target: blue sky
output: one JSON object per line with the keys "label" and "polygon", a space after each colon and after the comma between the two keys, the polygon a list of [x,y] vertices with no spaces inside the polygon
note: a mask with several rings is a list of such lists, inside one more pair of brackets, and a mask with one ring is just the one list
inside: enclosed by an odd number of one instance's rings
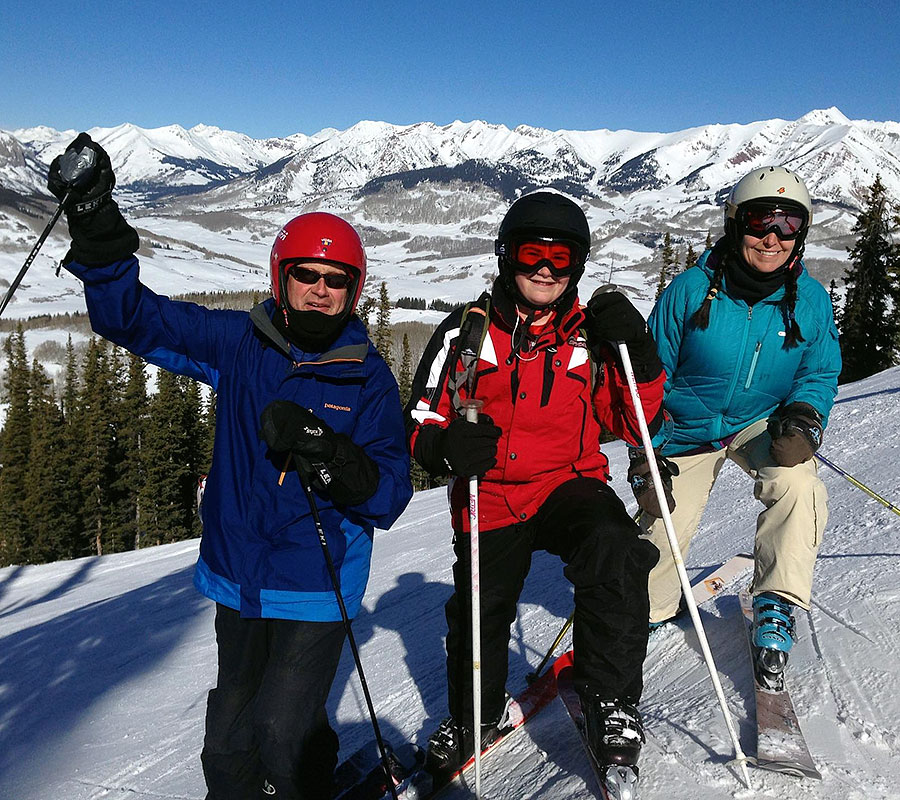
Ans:
{"label": "blue sky", "polygon": [[669,131],[716,122],[745,122],[776,117],[794,119],[812,109],[836,106],[852,119],[900,120],[900,4],[893,0],[795,0],[791,3],[678,1],[590,2],[353,2],[349,0],[292,3],[271,1],[130,2],[36,0],[3,4],[0,17],[0,129],[39,126],[80,129],[131,122],[144,127],[206,123],[260,138],[349,126],[365,118],[401,124],[481,119],[510,126],[527,124],[555,129],[620,129]]}

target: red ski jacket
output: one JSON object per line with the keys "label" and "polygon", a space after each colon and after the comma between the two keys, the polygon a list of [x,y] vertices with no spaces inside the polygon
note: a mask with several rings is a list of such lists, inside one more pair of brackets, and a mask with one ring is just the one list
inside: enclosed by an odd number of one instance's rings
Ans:
{"label": "red ski jacket", "polygon": [[[631,444],[640,445],[638,422],[627,383],[612,347],[604,347],[592,357],[580,327],[585,317],[577,302],[568,313],[532,330],[532,337],[523,339],[521,330],[510,326],[492,305],[483,344],[457,347],[464,308],[452,311],[432,336],[416,372],[406,415],[412,453],[424,425],[446,426],[460,411],[459,401],[471,396],[483,401],[482,413],[490,416],[501,429],[496,464],[479,483],[479,528],[485,532],[529,519],[553,490],[569,479],[580,476],[608,480],[607,460],[599,446],[602,428]],[[662,420],[664,371],[650,381],[637,384],[651,435]],[[453,529],[468,531],[468,482],[455,478],[449,486]],[[484,314],[477,307],[466,315],[479,314],[475,341],[484,330]],[[465,364],[477,354],[477,362],[467,370]]]}

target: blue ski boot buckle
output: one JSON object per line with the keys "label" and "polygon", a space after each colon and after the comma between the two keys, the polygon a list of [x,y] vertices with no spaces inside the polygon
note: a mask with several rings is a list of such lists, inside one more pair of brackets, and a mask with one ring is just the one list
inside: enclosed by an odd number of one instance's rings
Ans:
{"label": "blue ski boot buckle", "polygon": [[776,594],[767,592],[753,597],[753,642],[756,648],[781,651],[786,654],[790,651],[795,641],[794,619],[791,613],[792,606]]}

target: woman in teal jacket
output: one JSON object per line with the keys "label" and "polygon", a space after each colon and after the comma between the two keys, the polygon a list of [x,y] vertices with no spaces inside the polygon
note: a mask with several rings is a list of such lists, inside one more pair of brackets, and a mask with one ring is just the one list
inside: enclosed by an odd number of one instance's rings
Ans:
{"label": "woman in teal jacket", "polygon": [[[754,580],[755,642],[760,651],[761,678],[777,683],[793,641],[792,604],[809,609],[813,567],[827,516],[825,487],[818,477],[814,453],[819,446],[836,393],[841,360],[830,298],[822,286],[805,271],[801,258],[812,215],[808,191],[800,178],[783,167],[766,167],[752,171],[733,187],[726,204],[725,235],[692,268],[677,276],[661,296],[648,321],[668,378],[665,387],[666,425],[658,440],[663,457],[660,470],[671,496],[672,517],[683,556],[699,522],[718,472],[727,458],[733,460],[755,480],[754,496],[766,506],[757,519]],[[650,577],[651,625],[661,624],[679,613],[680,586],[645,460],[636,452],[628,474],[643,511],[641,523],[663,555]]]}

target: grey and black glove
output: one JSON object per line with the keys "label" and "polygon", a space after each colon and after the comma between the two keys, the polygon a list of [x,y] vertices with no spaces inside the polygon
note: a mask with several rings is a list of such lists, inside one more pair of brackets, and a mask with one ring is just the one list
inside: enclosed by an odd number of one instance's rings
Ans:
{"label": "grey and black glove", "polygon": [[138,234],[125,220],[111,196],[116,181],[108,154],[86,133],[80,133],[61,156],[57,156],[51,163],[48,176],[48,189],[61,201],[66,200],[65,208],[72,244],[64,262],[76,261],[87,266],[105,265],[132,256],[139,246]]}
{"label": "grey and black glove", "polygon": [[294,454],[298,472],[318,490],[327,492],[336,504],[347,506],[362,503],[375,494],[380,478],[378,467],[368,455],[345,434],[338,433],[310,411],[290,401],[275,400],[262,411],[260,436],[274,452]]}
{"label": "grey and black glove", "polygon": [[809,460],[820,447],[823,435],[822,417],[816,409],[804,402],[794,402],[781,407],[770,416],[767,423],[768,431],[772,440],[769,452],[779,466],[792,467]]}
{"label": "grey and black glove", "polygon": [[463,477],[484,476],[496,463],[498,441],[502,431],[488,415],[481,415],[476,423],[467,421],[464,417],[457,417],[445,428],[435,425],[422,425],[416,440],[414,456],[420,465],[432,475],[452,474]]}
{"label": "grey and black glove", "polygon": [[[655,489],[653,479],[645,452],[636,448],[629,448],[629,462],[628,478],[629,484],[641,510],[657,518],[663,517]],[[672,490],[673,485],[672,478],[680,473],[677,464],[654,451],[659,472],[669,512],[674,511],[676,505]]]}
{"label": "grey and black glove", "polygon": [[651,381],[657,377],[662,369],[655,341],[649,331],[646,322],[641,314],[625,295],[619,292],[601,292],[594,295],[588,303],[585,312],[585,330],[589,347],[593,351],[605,342],[624,342],[628,348],[636,380],[641,383]]}

